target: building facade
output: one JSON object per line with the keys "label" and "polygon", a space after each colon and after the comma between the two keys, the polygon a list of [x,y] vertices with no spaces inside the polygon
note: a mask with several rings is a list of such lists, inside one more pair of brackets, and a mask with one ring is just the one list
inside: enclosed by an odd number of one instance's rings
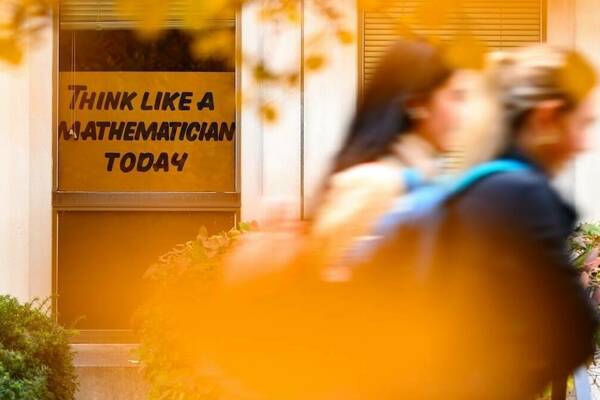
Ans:
{"label": "building facade", "polygon": [[[195,60],[188,54],[184,36],[177,33],[177,13],[171,15],[168,33],[155,45],[136,40],[132,24],[113,15],[114,1],[66,0],[43,38],[29,44],[25,63],[0,75],[0,164],[0,292],[12,294],[23,300],[53,296],[60,321],[69,324],[77,320],[82,343],[130,342],[129,318],[141,295],[141,274],[156,258],[176,244],[192,238],[202,224],[212,231],[225,230],[238,221],[262,218],[264,198],[282,198],[292,204],[299,219],[309,212],[314,194],[343,135],[362,88],[385,46],[394,39],[396,30],[380,14],[360,12],[353,0],[340,1],[343,17],[357,39],[350,44],[330,42],[326,66],[317,72],[309,72],[304,61],[310,51],[308,38],[326,23],[309,3],[301,4],[301,22],[284,26],[265,23],[258,16],[258,5],[250,6],[224,20],[214,21],[215,28],[235,31],[237,62],[233,66],[207,59]],[[480,5],[470,8],[473,32],[492,48],[505,48],[533,42],[546,42],[580,49],[600,66],[600,29],[593,19],[600,9],[596,0],[521,0],[501,11]],[[581,207],[583,220],[600,220],[599,188],[595,184],[600,163],[600,149],[596,147],[579,159],[559,181],[564,193]],[[241,55],[264,60],[273,70],[296,71],[299,84],[282,87],[255,80],[253,70],[241,60]],[[267,122],[246,98],[246,94],[277,104],[278,121]],[[392,9],[397,14],[407,13],[416,1],[397,0]],[[449,36],[458,32],[453,26],[426,33]]]}

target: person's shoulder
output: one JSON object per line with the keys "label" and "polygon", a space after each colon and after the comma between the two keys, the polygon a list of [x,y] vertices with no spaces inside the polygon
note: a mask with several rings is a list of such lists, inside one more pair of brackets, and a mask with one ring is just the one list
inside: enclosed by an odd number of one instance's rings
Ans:
{"label": "person's shoulder", "polygon": [[522,170],[518,171],[512,171],[497,173],[483,179],[472,186],[472,194],[483,196],[483,195],[492,196],[495,198],[505,198],[515,196],[522,198],[525,196],[539,195],[546,196],[550,199],[554,199],[556,194],[547,177],[541,172],[534,170]]}
{"label": "person's shoulder", "polygon": [[371,188],[383,190],[387,191],[392,188],[396,190],[400,187],[402,182],[401,175],[402,168],[401,164],[395,162],[375,161],[377,162],[364,163],[353,167],[335,174],[332,178],[332,186],[339,189],[351,189],[355,190],[359,188],[366,189]]}
{"label": "person's shoulder", "polygon": [[559,193],[552,186],[549,180],[542,172],[533,170],[497,173],[481,180],[457,199],[455,210],[461,215],[471,216],[475,215],[483,221],[495,221],[499,223],[506,223],[513,222],[518,225],[542,226],[550,222],[570,229],[576,217],[576,212],[572,206],[565,202]]}
{"label": "person's shoulder", "polygon": [[497,173],[482,179],[474,184],[457,197],[453,203],[458,211],[473,215],[506,217],[527,218],[533,215],[538,215],[542,210],[552,215],[563,206],[559,195],[551,186],[548,179],[539,171],[531,170],[523,170]]}

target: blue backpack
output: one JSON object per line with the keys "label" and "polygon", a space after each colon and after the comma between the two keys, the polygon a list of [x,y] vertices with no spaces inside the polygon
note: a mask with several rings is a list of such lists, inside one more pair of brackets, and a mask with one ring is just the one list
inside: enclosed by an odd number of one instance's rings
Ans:
{"label": "blue backpack", "polygon": [[[498,173],[531,170],[530,166],[520,161],[509,159],[500,159],[481,164],[470,169],[457,178],[426,182],[415,169],[408,169],[404,171],[402,176],[407,188],[407,193],[398,199],[390,210],[381,217],[370,235],[362,238],[357,243],[346,255],[343,260],[346,264],[355,265],[369,259],[384,241],[403,227],[416,226],[424,233],[418,244],[421,248],[419,253],[421,258],[419,264],[427,266],[427,260],[434,241],[439,223],[443,214],[444,206],[448,201],[485,177]],[[424,274],[423,268],[417,268],[415,272],[419,274]]]}
{"label": "blue backpack", "polygon": [[[350,252],[345,260],[350,266],[369,259],[376,251],[383,242],[397,231],[410,226],[418,228],[422,234],[417,244],[419,259],[414,267],[417,278],[425,278],[430,257],[439,224],[443,216],[444,206],[450,199],[466,190],[474,184],[488,176],[498,173],[524,171],[531,170],[530,166],[520,161],[509,159],[501,159],[477,165],[455,179],[427,183],[414,168],[403,171],[403,178],[407,188],[407,194],[397,200],[393,207],[381,217],[371,235],[358,243]],[[581,400],[592,400],[587,368],[583,366],[576,370],[573,376],[576,399]],[[553,398],[565,399],[564,392],[553,393]],[[565,382],[552,382],[554,391],[557,383],[559,388],[566,386]]]}

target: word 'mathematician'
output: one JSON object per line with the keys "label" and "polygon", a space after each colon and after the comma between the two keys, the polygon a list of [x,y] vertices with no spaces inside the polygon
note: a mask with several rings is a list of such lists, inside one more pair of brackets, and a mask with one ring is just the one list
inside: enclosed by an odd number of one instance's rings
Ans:
{"label": "word 'mathematician'", "polygon": [[[194,112],[203,119],[207,118],[206,112],[215,113],[215,97],[212,91],[206,91],[196,98],[193,91],[147,91],[138,93],[137,91],[101,91],[89,90],[87,85],[74,84],[67,87],[70,94],[69,109],[73,111],[74,121],[61,120],[58,124],[58,135],[60,140],[85,142],[102,141],[176,142],[233,141],[235,137],[236,126],[234,121],[198,121],[193,118],[181,118],[182,113],[177,113],[175,117],[163,118],[168,112]],[[111,151],[104,151],[107,172],[119,171],[123,173],[138,172],[166,172],[173,171],[182,172],[191,153],[184,151],[170,153],[164,152],[138,152],[128,151],[124,153]],[[138,114],[131,114],[132,120],[105,120],[112,115],[103,111],[113,111],[122,118],[124,113],[138,110]],[[84,118],[86,110],[99,112],[95,119],[77,120],[80,109]],[[157,121],[147,121],[151,115]]]}

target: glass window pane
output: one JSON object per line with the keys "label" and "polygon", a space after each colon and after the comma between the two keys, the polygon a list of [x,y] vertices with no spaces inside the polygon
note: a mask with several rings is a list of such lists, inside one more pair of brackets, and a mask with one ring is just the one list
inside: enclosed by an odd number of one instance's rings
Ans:
{"label": "glass window pane", "polygon": [[[165,30],[155,40],[140,39],[133,30],[125,29],[97,30],[68,30],[62,29],[59,36],[59,69],[64,72],[73,71],[163,71],[234,72],[234,67],[231,62],[215,57],[199,57],[194,55],[191,50],[197,39],[181,30],[175,29]],[[233,36],[235,32],[233,27],[219,29],[228,30]],[[228,56],[233,59],[233,53]]]}
{"label": "glass window pane", "polygon": [[58,212],[58,247],[56,279],[58,322],[69,325],[77,321],[76,328],[82,330],[130,329],[132,313],[139,306],[143,293],[142,276],[150,265],[176,245],[195,238],[201,226],[206,226],[211,235],[229,229],[235,224],[235,214],[231,212],[157,212],[153,211],[69,212]]}
{"label": "glass window pane", "polygon": [[[58,191],[183,192],[235,192],[236,144],[235,97],[235,74],[230,61],[213,58],[195,58],[191,52],[192,38],[178,30],[168,30],[155,41],[142,41],[129,30],[62,30],[60,36],[58,138]],[[232,37],[235,28],[228,28]]]}

